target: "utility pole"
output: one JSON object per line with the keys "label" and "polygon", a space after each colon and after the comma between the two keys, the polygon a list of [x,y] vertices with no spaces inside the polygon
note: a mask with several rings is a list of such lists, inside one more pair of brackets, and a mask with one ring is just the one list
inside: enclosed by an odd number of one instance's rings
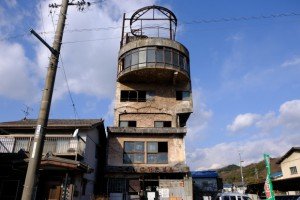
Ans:
{"label": "utility pole", "polygon": [[242,162],[243,162],[241,158],[241,153],[239,152],[240,166],[241,175],[242,185],[244,188],[244,179],[243,175]]}
{"label": "utility pole", "polygon": [[30,153],[29,162],[26,175],[22,196],[22,200],[34,200],[36,196],[37,189],[38,183],[38,172],[43,150],[44,144],[45,134],[44,132],[47,126],[51,103],[55,80],[56,73],[58,64],[61,46],[67,13],[68,5],[78,5],[78,10],[82,11],[85,4],[90,5],[90,3],[86,3],[84,0],[73,3],[74,0],[69,1],[67,0],[62,0],[61,5],[54,4],[50,4],[49,7],[55,7],[53,8],[61,7],[60,10],[58,22],[53,43],[53,47],[50,47],[35,31],[31,30],[31,33],[35,35],[51,52],[51,55],[48,67],[47,76],[46,75],[45,86],[43,92],[42,100],[34,136],[33,145],[31,146]]}
{"label": "utility pole", "polygon": [[257,182],[258,180],[258,171],[256,165],[255,167],[255,175]]}

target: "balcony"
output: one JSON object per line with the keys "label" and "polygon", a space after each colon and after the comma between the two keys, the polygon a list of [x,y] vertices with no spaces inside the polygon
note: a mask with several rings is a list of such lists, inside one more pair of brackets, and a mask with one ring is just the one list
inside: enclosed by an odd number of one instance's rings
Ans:
{"label": "balcony", "polygon": [[[46,136],[44,144],[43,153],[44,154],[51,152],[55,155],[66,156],[77,156],[75,155],[84,156],[85,144],[82,140],[69,136]],[[5,135],[7,136],[0,136],[0,153],[16,153],[22,149],[25,151],[29,152],[30,148],[33,143],[33,137],[31,136],[11,136]]]}
{"label": "balcony", "polygon": [[148,38],[147,41],[143,41],[143,43],[133,44],[129,44],[123,47],[120,51],[121,55],[119,58],[118,77],[118,81],[123,82],[169,82],[188,83],[190,79],[190,72],[188,50],[180,44],[173,41],[167,41],[163,39],[158,39]]}

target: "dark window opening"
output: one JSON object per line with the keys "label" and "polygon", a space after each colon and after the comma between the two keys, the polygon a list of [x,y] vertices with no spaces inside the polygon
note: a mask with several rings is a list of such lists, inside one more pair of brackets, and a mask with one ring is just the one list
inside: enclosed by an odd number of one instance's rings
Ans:
{"label": "dark window opening", "polygon": [[176,91],[176,100],[190,100],[190,92],[188,91]]}
{"label": "dark window opening", "polygon": [[83,179],[81,185],[82,183],[82,192],[81,190],[83,197],[86,193],[87,179],[83,178],[85,179]]}
{"label": "dark window opening", "polygon": [[136,121],[120,121],[119,123],[119,127],[136,127]]}
{"label": "dark window opening", "polygon": [[168,152],[168,143],[166,142],[158,142],[158,152]]}
{"label": "dark window opening", "polygon": [[163,163],[168,163],[168,143],[166,142],[147,142],[147,163],[153,164],[156,163],[162,164]]}
{"label": "dark window opening", "polygon": [[131,101],[137,101],[137,91],[128,91],[128,100]]}
{"label": "dark window opening", "polygon": [[154,123],[154,127],[158,128],[167,127],[171,127],[171,121],[155,121]]}
{"label": "dark window opening", "polygon": [[146,91],[138,91],[138,99],[136,99],[140,102],[145,102],[146,100]]}
{"label": "dark window opening", "polygon": [[296,166],[292,166],[294,167],[290,167],[290,169],[291,175],[296,174],[298,174]]}
{"label": "dark window opening", "polygon": [[153,98],[153,92],[140,91],[130,90],[122,90],[120,96],[120,101],[123,102],[144,102],[149,98],[150,100],[150,97]]}

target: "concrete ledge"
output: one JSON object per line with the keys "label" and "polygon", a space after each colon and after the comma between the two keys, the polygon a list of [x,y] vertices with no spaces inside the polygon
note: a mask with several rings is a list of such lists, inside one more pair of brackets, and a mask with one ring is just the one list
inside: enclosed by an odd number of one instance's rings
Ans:
{"label": "concrete ledge", "polygon": [[106,167],[106,171],[110,173],[143,173],[141,174],[148,173],[152,173],[150,174],[157,173],[188,173],[189,171],[189,167],[185,165],[186,166],[181,165],[183,166],[108,166]]}
{"label": "concrete ledge", "polygon": [[112,133],[119,134],[117,133],[128,134],[155,134],[159,135],[164,134],[168,135],[175,134],[185,135],[187,132],[187,128],[185,127],[173,128],[175,127],[165,128],[147,128],[129,127],[107,127],[107,129],[108,133]]}
{"label": "concrete ledge", "polygon": [[121,47],[120,51],[119,52],[119,57],[121,56],[125,53],[133,49],[138,48],[150,46],[163,46],[172,48],[177,50],[183,53],[188,57],[189,57],[189,52],[187,48],[182,44],[176,41],[164,38],[160,38],[156,37],[152,38],[151,37],[149,38],[142,38],[128,43]]}

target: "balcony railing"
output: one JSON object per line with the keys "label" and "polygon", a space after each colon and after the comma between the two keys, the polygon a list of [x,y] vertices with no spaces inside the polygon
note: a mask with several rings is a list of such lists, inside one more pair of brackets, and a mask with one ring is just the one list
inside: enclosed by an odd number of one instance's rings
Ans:
{"label": "balcony railing", "polygon": [[[43,153],[44,154],[51,152],[54,154],[59,155],[83,155],[84,153],[85,147],[85,143],[81,140],[68,136],[70,137],[65,137],[59,136],[55,137],[51,136],[51,137],[46,136],[44,144]],[[22,149],[29,152],[30,148],[33,143],[33,137],[23,136],[0,136],[0,153],[16,153]]]}

